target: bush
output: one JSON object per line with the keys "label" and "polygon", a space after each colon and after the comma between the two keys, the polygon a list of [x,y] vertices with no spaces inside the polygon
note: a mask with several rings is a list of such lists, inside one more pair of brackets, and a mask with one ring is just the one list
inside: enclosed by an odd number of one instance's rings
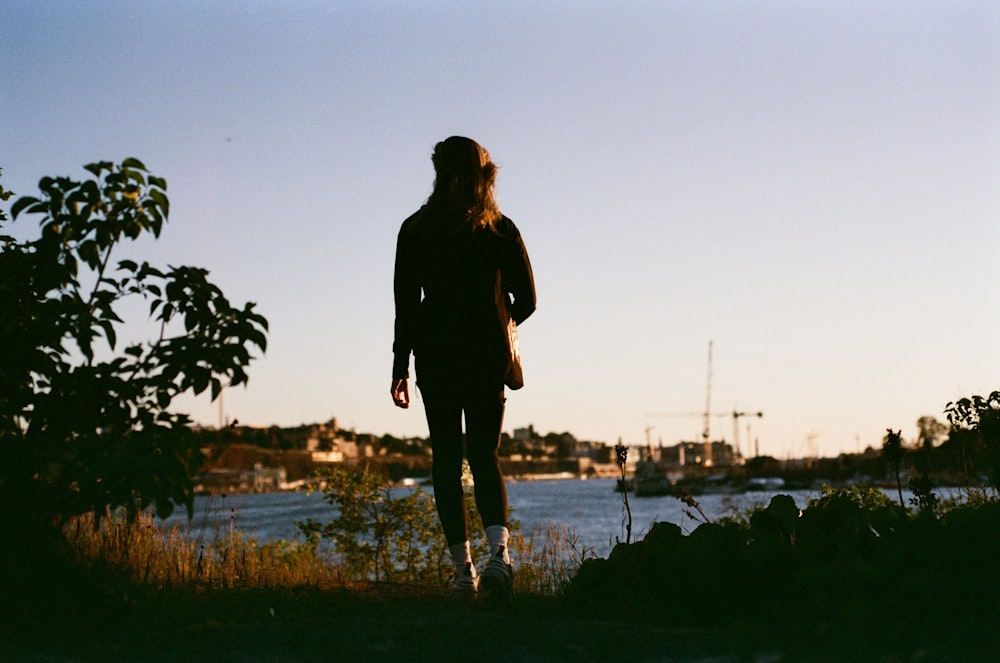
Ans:
{"label": "bush", "polygon": [[954,607],[973,600],[996,582],[989,570],[1000,549],[1000,503],[979,501],[947,507],[941,518],[929,518],[903,509],[877,489],[848,488],[827,490],[800,512],[790,495],[775,496],[767,507],[754,511],[746,522],[704,523],[686,537],[672,524],[656,523],[642,542],[616,545],[607,559],[586,560],[567,588],[569,603],[583,611],[601,609],[636,620],[695,624],[709,618],[718,624],[741,619],[757,605],[765,606],[774,623],[808,614],[825,619],[840,619],[843,611],[858,610],[859,619],[881,601],[921,607],[937,600]]}
{"label": "bush", "polygon": [[[191,477],[202,459],[189,417],[172,411],[170,405],[179,394],[210,391],[214,399],[224,386],[244,383],[252,349],[265,350],[267,323],[251,303],[235,308],[207,277],[207,270],[182,266],[162,270],[118,256],[124,243],[148,234],[158,237],[170,211],[164,180],[149,173],[140,161],[128,158],[118,165],[103,161],[85,166],[91,177],[83,181],[46,177],[39,182],[39,197],[22,196],[11,205],[11,217],[39,216],[39,236],[24,242],[0,234],[0,348],[0,526],[22,538],[51,539],[53,530],[72,517],[89,511],[97,522],[109,509],[124,506],[132,517],[152,504],[164,518],[179,504],[192,509],[193,489]],[[121,303],[128,298],[144,300],[158,329],[151,340],[118,348]]]}
{"label": "bush", "polygon": [[[347,581],[360,582],[372,581],[441,586],[450,579],[454,568],[438,519],[433,496],[419,487],[410,492],[393,489],[382,476],[365,471],[355,472],[341,468],[320,470],[311,484],[313,489],[322,490],[325,500],[336,509],[336,517],[324,523],[308,520],[296,525],[316,546],[331,548],[336,558],[335,563]],[[511,552],[515,559],[515,592],[553,595],[562,591],[591,552],[581,547],[574,531],[553,523],[538,526],[529,533],[521,533],[519,522],[511,520]],[[483,528],[471,486],[465,485],[465,496],[471,533],[482,532]],[[472,536],[473,559],[485,560],[489,553],[485,538]]]}
{"label": "bush", "polygon": [[311,541],[326,540],[337,556],[338,564],[349,579],[431,584],[443,583],[451,574],[452,566],[448,551],[439,529],[433,497],[420,488],[406,494],[395,493],[382,476],[368,472],[354,472],[340,468],[331,468],[317,472],[311,488],[322,490],[325,500],[337,509],[337,516],[324,524],[310,519],[295,524]]}
{"label": "bush", "polygon": [[951,427],[949,443],[959,446],[972,485],[974,478],[983,477],[986,484],[992,488],[994,492],[1000,489],[1000,390],[991,393],[987,396],[975,395],[970,398],[964,398],[947,405],[945,411]]}

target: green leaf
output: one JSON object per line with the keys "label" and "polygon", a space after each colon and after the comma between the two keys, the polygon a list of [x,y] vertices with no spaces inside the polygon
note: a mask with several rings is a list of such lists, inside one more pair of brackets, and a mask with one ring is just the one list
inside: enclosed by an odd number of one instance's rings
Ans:
{"label": "green leaf", "polygon": [[205,391],[209,385],[209,377],[210,373],[206,370],[202,369],[198,369],[192,377],[192,384],[194,392],[197,395]]}
{"label": "green leaf", "polygon": [[138,275],[140,279],[141,278],[145,278],[148,276],[153,276],[159,278],[163,278],[163,273],[159,270],[151,266],[150,266],[148,262],[144,262],[141,267]]}
{"label": "green leaf", "polygon": [[37,205],[41,202],[35,198],[27,196],[22,196],[11,206],[11,215],[13,219],[16,219],[20,212],[30,205]]}
{"label": "green leaf", "polygon": [[78,251],[80,258],[90,267],[96,269],[100,263],[99,250],[97,244],[94,240],[88,240],[80,244]]}
{"label": "green leaf", "polygon": [[126,270],[134,273],[138,268],[137,263],[131,260],[123,260],[118,262],[118,268],[121,270]]}
{"label": "green leaf", "polygon": [[87,201],[94,205],[98,205],[100,202],[100,190],[96,182],[92,180],[88,180],[82,184],[80,190],[85,196]]}
{"label": "green leaf", "polygon": [[117,339],[113,323],[109,320],[103,320],[98,323],[101,326],[105,333],[106,338],[112,351],[115,347]]}
{"label": "green leaf", "polygon": [[96,163],[88,164],[83,167],[90,172],[96,177],[100,177],[102,172],[106,170],[112,170],[113,164],[108,161],[102,161]]}
{"label": "green leaf", "polygon": [[266,351],[267,345],[267,339],[264,333],[254,330],[249,330],[244,334],[245,340],[258,346],[262,351]]}
{"label": "green leaf", "polygon": [[146,183],[145,177],[142,173],[137,170],[127,168],[122,171],[126,178],[130,181],[138,182],[142,184]]}
{"label": "green leaf", "polygon": [[143,163],[139,160],[135,158],[130,157],[123,160],[121,164],[122,168],[134,168],[143,170],[147,170]]}
{"label": "green leaf", "polygon": [[63,263],[68,272],[75,277],[78,272],[78,264],[76,258],[72,254],[68,253],[63,257]]}
{"label": "green leaf", "polygon": [[162,191],[155,189],[148,191],[149,198],[157,203],[162,212],[163,216],[166,217],[169,215],[169,199]]}
{"label": "green leaf", "polygon": [[125,235],[130,239],[134,240],[138,238],[141,234],[143,228],[141,223],[128,223],[125,227]]}

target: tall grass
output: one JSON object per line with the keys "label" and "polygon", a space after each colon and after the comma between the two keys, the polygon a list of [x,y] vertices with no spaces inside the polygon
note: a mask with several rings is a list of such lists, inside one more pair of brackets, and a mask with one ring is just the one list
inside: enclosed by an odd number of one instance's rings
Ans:
{"label": "tall grass", "polygon": [[[106,567],[123,574],[132,582],[155,588],[183,587],[210,590],[223,589],[356,588],[369,585],[368,578],[352,577],[334,555],[323,552],[316,543],[281,540],[267,543],[242,535],[231,521],[228,528],[217,527],[211,536],[193,536],[187,528],[176,524],[167,530],[158,525],[151,514],[143,512],[130,522],[123,511],[106,511],[96,526],[92,513],[71,520],[63,531],[81,561]],[[516,557],[515,590],[523,594],[554,595],[559,594],[586,558],[593,556],[593,551],[583,547],[574,531],[561,524],[550,523],[537,526],[529,532],[512,532],[512,547]]]}
{"label": "tall grass", "polygon": [[273,589],[307,586],[325,588],[344,585],[337,569],[330,566],[313,546],[287,541],[260,544],[256,538],[242,536],[232,524],[227,531],[217,531],[210,541],[199,541],[178,525],[166,530],[157,526],[151,514],[142,512],[134,521],[129,522],[122,511],[107,511],[96,527],[92,513],[79,516],[68,524],[64,532],[81,560],[101,564],[124,573],[134,582],[159,588],[185,586],[211,589],[248,588]]}
{"label": "tall grass", "polygon": [[582,546],[576,531],[563,524],[550,521],[543,525],[537,525],[528,533],[517,530],[511,534],[517,564],[514,579],[516,593],[524,594],[553,595],[560,594],[576,573],[583,561],[596,556],[593,549]]}

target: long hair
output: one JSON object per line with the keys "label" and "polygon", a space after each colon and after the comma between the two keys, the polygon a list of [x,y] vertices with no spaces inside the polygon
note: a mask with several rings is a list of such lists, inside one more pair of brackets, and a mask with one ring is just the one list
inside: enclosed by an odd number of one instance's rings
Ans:
{"label": "long hair", "polygon": [[453,136],[436,144],[432,157],[436,175],[433,190],[428,200],[428,207],[443,210],[462,218],[474,228],[492,228],[501,215],[495,200],[494,191],[497,169],[486,150],[472,139],[459,136]]}

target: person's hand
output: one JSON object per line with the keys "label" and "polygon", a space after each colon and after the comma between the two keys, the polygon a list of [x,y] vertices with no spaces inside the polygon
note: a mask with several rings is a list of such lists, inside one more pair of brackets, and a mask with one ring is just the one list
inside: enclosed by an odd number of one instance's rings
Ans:
{"label": "person's hand", "polygon": [[405,409],[409,407],[410,398],[408,388],[408,382],[406,378],[400,378],[392,380],[391,389],[391,393],[394,404],[398,407]]}

